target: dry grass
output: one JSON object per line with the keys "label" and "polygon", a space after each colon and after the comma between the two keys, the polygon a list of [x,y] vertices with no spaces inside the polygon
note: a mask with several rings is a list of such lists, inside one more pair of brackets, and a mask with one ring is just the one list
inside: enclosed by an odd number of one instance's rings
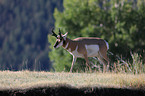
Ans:
{"label": "dry grass", "polygon": [[13,72],[11,71],[0,71],[0,89],[21,89],[36,87],[52,86],[63,85],[68,85],[79,88],[82,87],[103,87],[112,87],[123,88],[121,87],[130,88],[141,88],[141,89],[145,88],[145,74],[141,74],[135,75],[131,74],[115,73],[62,73],[64,72],[60,73],[40,72],[24,71]]}

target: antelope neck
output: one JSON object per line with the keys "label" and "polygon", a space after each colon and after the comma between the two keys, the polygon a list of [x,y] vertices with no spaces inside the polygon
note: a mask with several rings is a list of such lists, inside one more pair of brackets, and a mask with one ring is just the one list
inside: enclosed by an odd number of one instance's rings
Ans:
{"label": "antelope neck", "polygon": [[76,46],[73,41],[67,38],[66,38],[65,42],[62,47],[70,52],[75,50],[76,48]]}

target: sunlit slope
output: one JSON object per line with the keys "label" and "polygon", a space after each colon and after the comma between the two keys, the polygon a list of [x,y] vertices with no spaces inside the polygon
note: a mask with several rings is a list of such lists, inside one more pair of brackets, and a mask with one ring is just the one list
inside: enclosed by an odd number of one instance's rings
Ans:
{"label": "sunlit slope", "polygon": [[64,85],[64,86],[68,85],[74,87],[80,88],[81,87],[96,87],[121,88],[141,88],[141,89],[145,88],[145,74],[133,75],[135,74],[129,74],[117,73],[119,74],[111,73],[62,73],[58,73],[44,72],[20,71],[16,72],[8,71],[0,71],[0,89],[22,89],[35,87],[54,86]]}

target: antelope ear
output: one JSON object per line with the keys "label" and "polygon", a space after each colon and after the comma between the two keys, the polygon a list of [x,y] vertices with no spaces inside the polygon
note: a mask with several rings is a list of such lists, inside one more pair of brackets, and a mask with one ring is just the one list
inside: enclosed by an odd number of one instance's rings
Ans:
{"label": "antelope ear", "polygon": [[63,35],[63,37],[65,41],[68,33],[68,32]]}

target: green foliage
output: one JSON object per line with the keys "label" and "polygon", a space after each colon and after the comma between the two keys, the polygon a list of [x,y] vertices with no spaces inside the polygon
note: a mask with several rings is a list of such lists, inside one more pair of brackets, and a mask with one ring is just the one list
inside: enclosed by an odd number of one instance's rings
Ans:
{"label": "green foliage", "polygon": [[[116,54],[121,55],[126,58],[129,58],[130,52],[131,49],[134,52],[139,52],[140,54],[144,54],[143,48],[144,50],[145,46],[145,35],[143,35],[145,31],[145,26],[144,28],[145,22],[145,12],[144,1],[136,2],[133,0],[128,1],[128,0],[121,1],[119,0],[115,1],[97,0],[64,0],[64,12],[59,12],[56,8],[55,11],[54,16],[56,21],[55,24],[55,28],[61,28],[64,34],[64,32],[69,32],[67,36],[71,39],[82,36],[85,37],[99,37],[104,39],[109,42],[110,47],[110,51]],[[54,67],[56,71],[61,71],[65,69],[63,68],[66,68],[70,69],[69,67],[71,66],[72,56],[65,50],[61,48],[54,50],[52,46],[55,42],[55,38],[50,36],[48,41],[52,44],[50,48],[52,50],[49,54],[50,59],[55,62],[54,63]],[[82,62],[79,64],[74,65],[77,66],[74,70],[80,69]],[[68,71],[67,69],[65,70]]]}

